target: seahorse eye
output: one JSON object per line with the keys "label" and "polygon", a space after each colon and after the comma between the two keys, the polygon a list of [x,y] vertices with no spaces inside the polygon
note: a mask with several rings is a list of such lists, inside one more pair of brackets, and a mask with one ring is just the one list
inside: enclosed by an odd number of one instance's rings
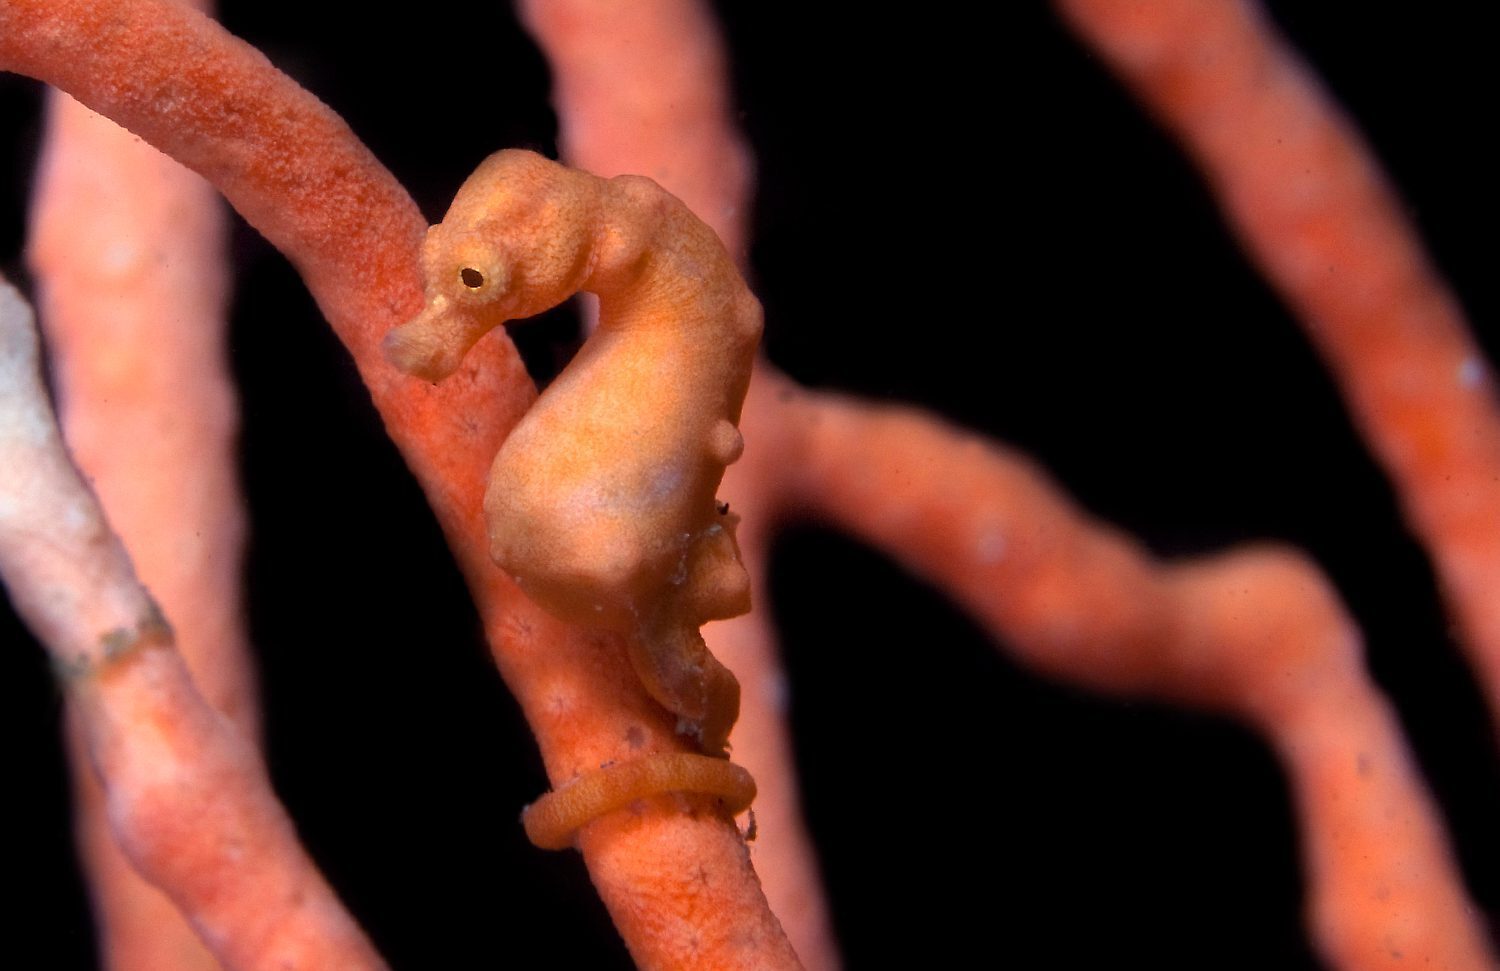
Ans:
{"label": "seahorse eye", "polygon": [[485,282],[484,274],[480,271],[472,267],[465,267],[459,270],[460,278],[464,286],[476,290],[481,288]]}

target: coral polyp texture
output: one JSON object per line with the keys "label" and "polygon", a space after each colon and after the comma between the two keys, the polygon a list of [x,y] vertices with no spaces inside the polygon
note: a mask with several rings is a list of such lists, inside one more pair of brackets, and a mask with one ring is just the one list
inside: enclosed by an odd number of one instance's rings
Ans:
{"label": "coral polyp texture", "polygon": [[[7,651],[0,715],[16,751],[24,892],[39,918],[16,921],[16,948],[118,969],[533,966],[752,969],[974,965],[1089,967],[1147,954],[1156,968],[1493,969],[1500,900],[1500,758],[1496,755],[1500,441],[1491,256],[1494,156],[1474,95],[1495,89],[1488,36],[1471,4],[1442,0],[1414,10],[1239,0],[1073,0],[997,7],[992,30],[923,11],[819,17],[807,4],[522,0],[515,9],[413,10],[351,29],[340,8],[229,4],[223,26],[162,0],[0,0],[0,66],[59,86],[43,123],[25,81],[3,77],[3,271],[35,304],[67,457],[27,458],[51,420],[35,362],[0,370],[18,421],[0,420],[0,537],[8,593],[47,651]],[[77,799],[77,844],[93,919],[64,860],[70,825],[46,731],[62,710]],[[243,217],[226,236],[214,189]],[[247,670],[252,632],[265,708]],[[4,334],[27,314],[5,296]],[[231,260],[233,325],[222,328]]]}

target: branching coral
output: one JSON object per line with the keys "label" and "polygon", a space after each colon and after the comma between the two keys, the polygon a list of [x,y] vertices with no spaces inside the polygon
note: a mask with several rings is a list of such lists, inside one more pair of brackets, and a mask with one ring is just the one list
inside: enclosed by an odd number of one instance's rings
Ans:
{"label": "branching coral", "polygon": [[168,895],[225,967],[338,967],[378,969],[384,965],[303,852],[255,754],[242,735],[198,695],[160,610],[136,578],[129,557],[106,523],[102,509],[68,460],[41,383],[39,344],[28,309],[10,285],[0,283],[0,453],[6,458],[4,520],[0,524],[0,573],[20,613],[47,646],[78,717],[90,761],[100,776],[114,838],[140,874]]}
{"label": "branching coral", "polygon": [[[1025,329],[1010,336],[1009,351],[981,361],[964,351],[975,294],[961,286],[935,293],[900,286],[913,280],[996,280],[989,255],[975,255],[952,242],[966,225],[990,224],[999,217],[951,184],[933,186],[929,179],[891,179],[889,153],[830,150],[818,141],[820,128],[850,135],[848,114],[822,116],[817,125],[799,125],[750,96],[757,75],[753,60],[743,74],[750,110],[747,120],[760,143],[770,205],[762,211],[761,290],[771,308],[771,351],[804,380],[850,379],[856,364],[888,376],[862,380],[875,382],[877,391],[917,392],[909,376],[929,354],[948,377],[926,393],[952,411],[985,398],[1008,417],[991,420],[990,428],[1036,449],[1047,424],[1077,438],[1075,446],[1052,444],[1040,447],[1065,482],[1081,492],[1091,507],[1144,531],[1154,545],[1167,550],[1218,546],[1218,540],[1246,535],[1293,536],[1311,545],[1357,608],[1372,637],[1376,673],[1395,693],[1424,765],[1437,778],[1458,821],[1459,844],[1467,848],[1480,906],[1494,898],[1479,860],[1491,856],[1478,827],[1462,825],[1465,812],[1489,819],[1493,787],[1467,802],[1454,798],[1459,770],[1450,769],[1445,752],[1463,733],[1435,736],[1438,729],[1412,704],[1412,685],[1397,672],[1421,671],[1419,662],[1396,661],[1410,603],[1388,610],[1384,601],[1396,600],[1370,591],[1422,589],[1420,569],[1374,587],[1354,567],[1388,558],[1378,551],[1411,558],[1396,539],[1377,546],[1368,522],[1390,521],[1377,489],[1359,485],[1360,476],[1342,477],[1324,454],[1327,442],[1341,440],[1330,397],[1313,380],[1310,367],[1291,365],[1292,377],[1312,388],[1306,399],[1315,405],[1309,412],[1265,392],[1265,374],[1284,374],[1284,361],[1303,360],[1290,337],[1275,347],[1254,343],[1248,328],[1275,313],[1265,298],[1234,277],[1238,271],[1201,270],[1199,234],[1210,220],[1201,220],[1186,236],[1195,241],[1183,246],[1176,234],[1151,232],[1166,221],[1155,201],[1191,182],[1143,125],[1114,114],[1090,133],[1057,130],[1057,117],[1070,117],[1077,100],[1072,88],[1054,88],[1058,76],[1075,71],[1087,74],[1076,56],[1051,48],[1063,66],[1053,72],[1036,53],[1016,75],[1016,90],[1045,91],[1033,118],[1023,105],[1008,128],[1033,133],[1016,139],[1015,155],[1008,162],[1025,182],[1030,158],[1045,158],[1036,168],[1061,172],[1066,191],[1046,193],[1046,221],[1030,222],[1028,206],[1008,205],[1003,219],[1008,230],[1069,269],[1052,285],[1060,317],[1111,324],[1084,324],[1071,337]],[[974,765],[1002,763],[1010,792],[991,824],[963,834],[962,873],[1003,874],[1027,887],[1034,906],[1007,928],[1007,942],[1048,935],[1044,914],[1061,914],[1070,928],[1078,925],[1081,913],[1093,924],[1092,932],[1053,941],[1055,961],[1077,960],[1088,944],[1083,938],[1106,940],[1110,952],[1147,948],[1155,955],[1176,947],[1164,963],[1193,961],[1193,947],[1208,938],[1239,937],[1252,930],[1265,951],[1246,957],[1288,966],[1306,953],[1289,943],[1275,953],[1279,935],[1298,937],[1295,880],[1285,862],[1276,878],[1277,894],[1243,890],[1259,858],[1288,859],[1293,839],[1264,817],[1287,812],[1278,803],[1273,773],[1227,730],[1151,711],[1097,709],[1030,685],[1027,692],[1008,690],[1015,675],[976,649],[964,654],[948,642],[939,616],[907,606],[881,610],[888,597],[867,573],[853,600],[840,600],[839,583],[829,578],[849,574],[826,566],[800,575],[819,603],[819,614],[837,623],[818,637],[819,643],[863,645],[857,655],[871,664],[851,664],[849,650],[827,648],[820,652],[836,660],[821,669],[805,652],[792,652],[793,673],[800,685],[796,709],[800,730],[815,737],[821,723],[835,740],[805,750],[814,831],[829,852],[836,899],[856,962],[874,946],[861,938],[858,926],[871,921],[886,929],[879,946],[887,955],[907,944],[930,955],[944,946],[925,929],[988,913],[994,901],[910,891],[910,886],[943,887],[959,861],[933,852],[931,842],[904,839],[913,803],[906,797],[875,803],[873,814],[863,786],[859,805],[842,804],[837,825],[819,808],[850,778],[889,777],[892,765],[903,766],[904,776],[945,780],[968,778]],[[819,166],[836,166],[842,189],[859,197],[821,232],[802,228],[789,240],[782,175],[790,165],[775,154],[779,138],[796,143],[795,157],[810,177],[835,186],[834,173]],[[409,566],[399,572],[402,584],[380,588],[378,574],[352,583],[359,594],[343,609],[323,601],[339,618],[357,631],[373,603],[413,603],[424,625],[398,641],[443,640],[440,613],[413,576],[425,571]],[[338,521],[308,520],[307,532],[319,531],[333,544],[368,533],[369,547],[340,559],[373,559],[373,551],[392,547],[392,520],[400,517],[365,493],[369,478],[334,491],[359,527],[328,538]],[[407,687],[410,698],[411,652],[392,662],[368,650],[341,654],[323,685],[330,722],[347,717],[344,699],[383,665],[399,672],[391,684]],[[855,119],[885,122],[907,92],[871,69],[821,79],[842,95],[841,111],[854,104]],[[1186,319],[1200,321],[1209,309],[1221,328],[1207,335],[1197,326],[1157,331],[1171,323],[1116,323],[1123,307],[1163,307],[1175,298],[1200,301]],[[989,73],[964,76],[964,65],[996,63],[991,51],[969,51],[948,35],[926,38],[949,52],[943,98],[994,82]],[[893,287],[889,275],[877,272],[878,288],[829,288],[827,281],[869,280],[871,247],[839,241],[896,240],[901,271]],[[899,303],[896,311],[951,314],[952,338],[931,339],[925,326],[914,334],[909,321],[882,334],[873,322],[892,312],[892,292]],[[801,295],[777,297],[775,253],[791,250],[803,273],[813,265],[821,286]],[[422,200],[434,207],[443,203],[472,162],[505,140],[485,134],[480,145],[451,153],[463,157]],[[473,100],[454,93],[494,90],[448,77],[423,112],[473,112]],[[1236,889],[1207,894],[1200,888],[1216,875],[1162,858],[1162,848],[1174,844],[1189,847],[1189,857],[1212,860]],[[1152,162],[1125,177],[1097,161],[1121,133]],[[945,155],[962,160],[967,109],[925,123],[918,140],[957,137]],[[1171,426],[1185,399],[1228,426],[1214,439],[1204,439],[1195,426]],[[1143,738],[1170,752],[1182,736],[1207,740],[1157,772],[1137,748]],[[1185,365],[1183,348],[1263,364],[1242,382],[1238,370]],[[1476,706],[1455,690],[1466,682],[1457,676],[1443,684],[1442,714],[1474,724]],[[1115,373],[1127,342],[1150,341],[1154,332],[1171,351],[1132,359],[1135,372],[1122,380]],[[791,73],[804,43],[824,48],[833,38],[808,25],[804,40],[786,40],[775,69]],[[1477,747],[1471,742],[1462,773],[1469,778],[1493,777],[1488,729]],[[1019,553],[1016,536],[980,531],[976,553],[1004,562],[1006,553]],[[799,348],[797,331],[823,329],[843,348],[826,359]],[[851,882],[868,882],[871,845],[879,839],[880,869],[889,878],[879,895],[852,893]],[[298,490],[318,497],[317,477],[323,474],[313,457],[301,454]],[[404,723],[398,734],[361,739],[386,753],[401,751],[396,740],[420,729]],[[298,368],[289,334],[278,332],[273,360]],[[377,936],[403,919],[393,911],[370,913]],[[380,810],[372,793],[343,810],[352,817]],[[1154,900],[1151,912],[1119,912],[1123,897]],[[909,24],[890,50],[910,50],[922,38]],[[1030,286],[1029,271],[996,283],[1008,293]],[[1102,308],[1080,304],[1081,290],[1093,290],[1108,297]],[[1140,876],[1146,870],[1172,874],[1143,893]],[[607,652],[570,651],[569,663],[600,661]],[[1225,817],[1226,803],[1248,797],[1254,809]],[[1261,439],[1254,434],[1282,414],[1295,416]],[[1274,901],[1268,927],[1253,905],[1261,899]],[[445,62],[465,59],[454,56],[450,27],[443,33]],[[982,677],[954,676],[956,662],[986,672]],[[315,687],[319,682],[312,664],[301,664],[298,674]],[[881,114],[859,119],[859,104],[882,104]],[[799,96],[816,106],[816,92],[826,86],[807,84]],[[745,29],[748,14],[730,11],[732,31]],[[1285,506],[1269,507],[1257,493],[1287,496]],[[848,78],[876,78],[841,93],[837,85]],[[1034,831],[1045,819],[1060,828],[1047,837]],[[477,752],[472,757],[490,773],[496,760]],[[1348,535],[1327,523],[1348,513]],[[867,157],[881,161],[851,172],[851,161]],[[887,513],[891,530],[901,528],[899,508]],[[903,646],[889,653],[865,645],[893,642]],[[1151,200],[1149,209],[1114,209],[1115,206]],[[784,606],[796,600],[787,584],[779,590]],[[1059,339],[1061,354],[1035,353]],[[516,805],[536,788],[530,784],[508,804]],[[1159,909],[1178,915],[1172,921],[1153,919]],[[1226,246],[1217,253],[1230,267],[1236,265]],[[1061,586],[1052,596],[1066,606],[1068,590]],[[1090,164],[1073,168],[1072,148]],[[1234,776],[1248,768],[1250,781],[1238,786]],[[1353,514],[1373,506],[1378,515],[1361,519]],[[932,214],[963,211],[950,223]],[[1243,394],[1250,404],[1235,411],[1235,395]],[[1188,776],[1188,785],[1174,788],[1172,776]],[[375,128],[356,117],[355,126],[362,133]],[[1045,534],[1048,517],[1029,522]],[[510,940],[505,946],[524,954],[525,944]],[[904,631],[894,620],[919,617]],[[423,40],[407,30],[404,40],[418,46]],[[777,343],[777,313],[787,323]],[[793,398],[787,405],[830,404]],[[442,155],[424,138],[423,153]],[[809,559],[805,540],[792,549]],[[1300,462],[1312,472],[1285,473]],[[285,514],[294,521],[305,513],[294,507]],[[427,711],[454,708],[451,698]],[[394,622],[380,610],[378,628]],[[747,696],[766,688],[747,682]],[[744,463],[756,462],[755,440]],[[570,939],[550,942],[559,948],[574,946]],[[857,495],[836,505],[847,512]],[[1119,265],[1131,265],[1133,275],[1118,273]],[[473,764],[457,763],[455,768],[472,773]],[[279,396],[295,393],[282,381]],[[737,511],[747,507],[731,492]],[[1149,169],[1165,169],[1155,182]],[[414,168],[397,168],[409,180]],[[387,816],[386,828],[403,824]]]}
{"label": "branching coral", "polygon": [[[53,91],[31,215],[28,251],[64,430],[74,458],[107,509],[143,580],[172,621],[177,646],[206,700],[253,738],[259,720],[243,619],[240,564],[246,523],[232,464],[238,415],[226,363],[226,221],[216,193],[199,178],[66,96]],[[215,966],[170,902],[138,877],[116,848],[90,761],[75,747],[76,824],[96,903],[102,947],[120,969]],[[81,264],[93,268],[88,287],[76,287],[74,273]]]}
{"label": "branching coral", "polygon": [[[508,345],[491,341],[472,372],[435,390],[397,378],[377,355],[378,338],[417,303],[415,251],[421,224],[408,198],[334,114],[242,45],[199,16],[160,3],[124,3],[75,9],[17,3],[0,8],[0,59],[6,66],[49,79],[195,165],[267,236],[292,256],[362,368],[392,434],[428,491],[482,611],[491,622],[490,642],[540,738],[553,740],[551,774],[564,781],[605,763],[682,745],[671,723],[618,668],[625,660],[608,644],[548,620],[486,558],[478,470],[532,398]],[[738,833],[708,801],[648,805],[595,822],[579,838],[596,884],[639,963],[654,965],[795,966],[796,960],[760,892]],[[157,95],[182,84],[193,90],[192,99],[162,98]]]}

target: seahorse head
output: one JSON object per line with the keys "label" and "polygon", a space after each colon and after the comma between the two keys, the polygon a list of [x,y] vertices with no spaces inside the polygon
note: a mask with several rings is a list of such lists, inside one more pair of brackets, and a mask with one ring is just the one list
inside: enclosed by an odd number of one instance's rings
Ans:
{"label": "seahorse head", "polygon": [[496,326],[550,309],[579,289],[588,273],[592,239],[599,227],[597,190],[590,179],[533,153],[511,150],[492,154],[463,185],[442,222],[430,228],[423,245],[426,305],[418,316],[387,333],[383,347],[386,358],[403,371],[435,382],[452,373],[477,340]]}

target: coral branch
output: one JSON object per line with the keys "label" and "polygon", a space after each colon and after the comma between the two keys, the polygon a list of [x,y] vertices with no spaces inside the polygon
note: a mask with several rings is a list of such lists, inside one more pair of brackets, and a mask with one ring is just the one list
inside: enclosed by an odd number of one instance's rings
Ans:
{"label": "coral branch", "polygon": [[[253,739],[257,723],[253,678],[241,612],[239,564],[245,527],[231,463],[238,421],[224,357],[226,287],[221,203],[207,183],[66,96],[51,92],[47,139],[32,213],[30,250],[68,444],[81,470],[92,482],[142,576],[173,623],[182,657],[208,701]],[[137,877],[112,843],[99,789],[82,748],[74,748],[79,838],[91,877],[100,925],[100,953],[108,967],[122,970],[218,968],[170,903]],[[86,268],[88,285],[78,286],[80,268]]]}
{"label": "coral branch", "polygon": [[383,320],[415,306],[419,285],[413,257],[425,226],[405,192],[331,110],[275,69],[257,51],[228,34],[201,14],[152,0],[60,4],[9,0],[0,6],[0,67],[48,81],[206,177],[252,225],[298,265],[315,297],[336,301],[323,307],[359,362],[380,367],[376,350]]}
{"label": "coral branch", "polygon": [[[1422,575],[1389,525],[1364,516],[1387,497],[1321,449],[1352,451],[1321,392],[1294,399],[1198,353],[1275,340],[1276,327],[1117,327],[1121,289],[1147,282],[1160,305],[1197,298],[1194,314],[1230,321],[1256,289],[1197,288],[1217,246],[1184,244],[1141,181],[1176,169],[1152,156],[1149,172],[1098,164],[1101,124],[1057,124],[1081,106],[1070,94],[1100,87],[1037,9],[1014,8],[1027,56],[994,58],[995,44],[906,18],[824,28],[799,8],[794,31],[774,7],[725,9],[747,52],[747,110],[774,180],[757,257],[782,328],[774,350],[793,373],[929,400],[955,414],[979,407],[1011,437],[1038,443],[1078,487],[1145,526],[1146,542],[1198,548],[1208,532],[1303,532],[1370,620],[1379,677],[1399,702],[1472,855],[1474,888],[1494,910],[1486,844],[1494,778],[1448,747],[1470,713],[1467,696],[1430,718],[1416,674],[1457,680],[1439,643],[1403,645],[1430,607]],[[1322,956],[1341,967],[1494,967],[1393,714],[1364,671],[1361,643],[1326,581],[1297,554],[1265,547],[1169,566],[1081,513],[1025,462],[923,416],[802,392],[768,370],[754,379],[744,411],[746,453],[723,480],[759,608],[775,517],[800,508],[874,543],[963,602],[1017,657],[1072,684],[1234,714],[1265,736],[1287,774],[1306,864],[1309,922]],[[794,539],[809,612],[829,634],[795,665],[836,690],[798,707],[807,755],[829,757],[808,785],[823,807],[820,823],[854,946],[916,947],[928,965],[945,944],[923,930],[937,924],[988,927],[994,903],[928,891],[975,875],[1023,873],[1034,906],[1015,936],[1097,951],[1147,947],[1197,960],[1218,927],[1254,928],[1254,947],[1304,952],[1265,917],[1285,916],[1294,878],[1260,839],[1285,840],[1281,792],[1264,777],[1221,791],[1260,754],[1226,750],[1218,720],[1092,701],[1028,683],[1014,705],[984,707],[992,683],[963,683],[956,662],[1015,675],[980,649],[932,651],[931,613],[872,594],[881,572],[828,575],[805,535]],[[560,810],[576,795],[617,798],[612,766],[643,774],[684,757],[673,719],[645,689],[653,658],[611,633],[571,628],[524,599],[488,560],[482,474],[534,394],[503,334],[483,338],[442,388],[401,378],[376,353],[381,334],[422,306],[416,256],[425,220],[333,115],[222,33],[148,3],[0,0],[0,61],[52,74],[215,177],[306,272],[427,489],[477,599],[495,659],[535,727]],[[1294,306],[1327,314],[1314,333],[1341,371],[1434,553],[1471,642],[1493,641],[1479,596],[1494,583],[1494,497],[1473,470],[1493,467],[1491,369],[1446,326],[1406,326],[1454,316],[1406,233],[1327,107],[1242,4],[1060,0],[1177,132],[1187,132],[1248,241]],[[607,175],[641,169],[687,201],[744,257],[746,155],[729,121],[722,56],[704,5],[656,0],[621,9],[580,0],[527,0],[522,12],[555,66],[563,145],[574,163]],[[777,967],[794,961],[760,897],[744,848],[714,797],[686,792],[645,798],[582,827],[575,840],[639,963],[648,967]],[[762,612],[705,628],[704,635],[745,684],[733,751],[762,781],[754,857],[776,909],[811,966],[838,966],[797,813],[770,622]],[[453,135],[487,125],[516,92],[490,75],[497,61],[529,70],[532,51],[496,54],[510,24],[466,22],[460,32],[405,18],[394,57],[363,40],[354,49],[421,102],[409,113],[379,93],[365,122],[419,166],[492,149]],[[920,770],[991,762],[998,742],[1010,800],[985,839],[944,855],[897,826],[906,804],[870,805],[864,769],[885,780],[907,752]],[[106,684],[145,684],[165,662],[160,623],[121,604]],[[378,571],[402,576],[388,609],[429,620],[423,564],[368,555],[340,565],[338,582],[358,591]],[[962,93],[992,84],[997,69],[1049,96],[980,126]],[[1186,748],[1216,760],[1141,778],[1164,757],[1119,740],[1160,725],[1195,726]],[[990,249],[960,246],[980,228],[1000,226],[1035,254],[1025,273],[996,274]],[[972,319],[977,289],[988,313],[1015,299],[1057,306],[1046,325],[988,329]],[[390,491],[357,479],[370,549],[392,550]],[[1237,397],[1240,418],[1268,430],[1258,453],[1237,427],[1206,435],[1189,420]],[[975,188],[929,177],[989,158],[1000,127],[1012,149]],[[929,86],[889,58],[927,45],[944,53]],[[165,763],[214,767],[215,757],[170,744]],[[1425,72],[1419,36],[1391,39],[1402,61]],[[168,804],[150,779],[138,787],[141,820]],[[1113,248],[1108,215],[1121,198],[1129,254]],[[548,841],[568,841],[587,808],[553,820]],[[421,697],[397,684],[405,724],[422,722]],[[317,70],[370,82],[324,48]],[[1077,927],[1080,912],[1097,932],[1059,941],[1041,925]],[[868,287],[872,238],[893,283]],[[513,828],[502,804],[485,818],[485,841]],[[0,480],[24,491],[30,469],[0,463]],[[859,590],[850,612],[827,611],[840,586]],[[149,726],[160,716],[145,701],[125,715]],[[101,541],[89,550],[104,571],[118,551]],[[784,595],[782,619],[796,632],[796,595]],[[981,332],[998,354],[965,353]],[[1252,890],[1256,878],[1275,880],[1275,900]],[[1418,95],[1441,117],[1439,87]],[[517,141],[546,143],[544,121]],[[902,106],[927,96],[916,124]],[[874,845],[882,879],[865,879]],[[808,359],[809,339],[837,349]],[[776,299],[793,276],[807,288]],[[380,624],[385,601],[358,622]],[[776,59],[757,75],[757,49]]]}
{"label": "coral branch", "polygon": [[[294,261],[365,377],[392,436],[423,485],[478,603],[498,665],[536,732],[549,775],[557,785],[611,761],[682,747],[672,724],[644,693],[615,650],[595,636],[561,626],[532,606],[488,560],[482,498],[484,469],[534,394],[508,341],[490,337],[473,350],[467,366],[437,388],[406,380],[379,357],[379,338],[422,306],[416,251],[426,226],[403,191],[327,108],[268,65],[264,58],[205,19],[145,0],[93,3],[0,2],[0,65],[56,84],[208,177],[243,215]],[[644,807],[595,822],[580,839],[595,882],[638,962],[645,966],[794,968],[796,960],[763,900],[737,830],[721,813],[699,816]]]}
{"label": "coral branch", "polygon": [[785,467],[797,470],[791,491],[810,513],[849,529],[955,597],[1028,664],[1065,680],[1109,693],[1152,697],[1235,714],[1258,728],[1282,756],[1303,808],[1314,935],[1328,959],[1343,968],[1398,968],[1414,961],[1452,968],[1494,969],[1497,965],[1465,894],[1435,811],[1418,778],[1389,710],[1362,669],[1360,639],[1325,580],[1298,555],[1278,549],[1251,549],[1196,563],[1160,568],[1124,537],[1087,520],[1028,462],[910,410],[866,406],[839,397],[785,393],[780,418],[796,441]]}
{"label": "coral branch", "polygon": [[[747,144],[735,124],[723,42],[708,6],[696,0],[661,0],[616,8],[571,0],[530,0],[520,6],[527,25],[554,68],[553,100],[558,108],[563,152],[571,163],[605,177],[629,172],[649,174],[712,227],[746,273],[752,161]],[[745,458],[727,470],[722,492],[742,518],[736,538],[754,591],[755,613],[710,625],[703,633],[711,648],[741,680],[745,697],[733,738],[734,756],[761,782],[753,854],[767,897],[806,967],[834,971],[841,966],[810,836],[803,819],[787,721],[787,683],[769,619],[771,608],[766,582],[770,537],[780,513],[780,435],[754,406],[768,366],[761,361],[752,383]]]}
{"label": "coral branch", "polygon": [[12,597],[33,631],[48,645],[63,672],[91,670],[131,644],[142,629],[156,630],[162,626],[157,607],[137,581],[123,547],[104,523],[95,501],[69,463],[40,379],[38,342],[29,306],[7,282],[0,285],[0,404],[0,444],[6,459],[0,466],[0,519],[7,581],[13,586],[22,578],[33,596],[23,597],[12,588]]}
{"label": "coral branch", "polygon": [[67,688],[105,794],[106,806],[117,841],[139,871],[173,898],[217,958],[229,969],[316,968],[383,968],[383,964],[301,849],[253,748],[197,694],[156,605],[136,579],[131,562],[65,454],[40,381],[36,337],[27,307],[8,284],[0,284],[0,497],[0,569],[17,609],[47,646]]}
{"label": "coral branch", "polygon": [[583,0],[524,0],[519,11],[553,66],[553,98],[559,112],[561,150],[575,164],[600,176],[644,174],[668,189],[714,230],[740,265],[744,265],[753,159],[733,121],[723,45],[709,5],[695,0],[662,0],[630,5],[597,4]]}
{"label": "coral branch", "polygon": [[1500,718],[1500,525],[1500,407],[1492,372],[1470,334],[1458,304],[1430,263],[1367,147],[1298,58],[1284,45],[1256,6],[1243,0],[1174,0],[1150,5],[1104,0],[1060,0],[1059,6],[1086,40],[1175,134],[1198,163],[1247,251],[1301,320],[1338,379],[1363,434],[1398,488],[1409,522],[1432,556],[1495,718]]}

